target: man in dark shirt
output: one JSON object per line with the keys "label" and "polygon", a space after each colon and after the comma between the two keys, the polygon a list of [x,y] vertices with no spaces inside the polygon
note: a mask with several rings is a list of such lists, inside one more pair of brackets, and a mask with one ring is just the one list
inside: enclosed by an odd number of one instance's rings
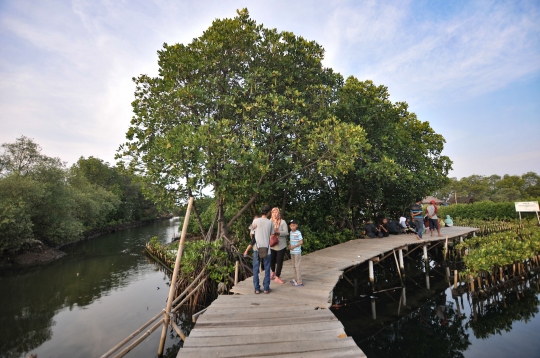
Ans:
{"label": "man in dark shirt", "polygon": [[400,231],[398,222],[395,220],[390,220],[388,223],[388,231],[389,233],[394,235],[398,235]]}
{"label": "man in dark shirt", "polygon": [[375,238],[379,236],[379,233],[377,229],[370,219],[366,220],[364,227],[363,234],[366,235],[371,238]]}
{"label": "man in dark shirt", "polygon": [[420,240],[422,239],[422,235],[424,228],[423,213],[423,209],[421,203],[422,199],[421,198],[417,198],[415,204],[412,206],[410,211],[412,220],[414,223],[416,227],[416,231],[417,239]]}

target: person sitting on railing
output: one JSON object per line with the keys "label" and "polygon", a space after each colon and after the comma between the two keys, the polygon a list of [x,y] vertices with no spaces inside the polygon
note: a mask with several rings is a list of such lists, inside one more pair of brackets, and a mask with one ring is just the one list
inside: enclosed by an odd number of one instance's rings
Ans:
{"label": "person sitting on railing", "polygon": [[451,215],[446,215],[446,219],[444,220],[445,226],[446,227],[452,227],[453,225],[453,221],[450,216]]}

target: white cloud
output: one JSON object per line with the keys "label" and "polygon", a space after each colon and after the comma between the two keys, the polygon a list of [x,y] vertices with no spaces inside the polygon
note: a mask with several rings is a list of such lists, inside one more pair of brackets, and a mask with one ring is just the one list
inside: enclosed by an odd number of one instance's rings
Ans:
{"label": "white cloud", "polygon": [[[12,141],[21,134],[35,138],[44,148],[45,153],[72,162],[82,155],[93,155],[111,161],[118,146],[122,142],[130,121],[134,87],[130,79],[142,73],[157,75],[157,52],[163,43],[189,42],[203,32],[215,18],[234,17],[236,9],[248,6],[253,19],[266,26],[291,31],[322,44],[328,53],[325,63],[346,76],[352,74],[361,79],[370,79],[388,86],[394,100],[406,100],[414,110],[429,103],[435,105],[491,92],[540,72],[540,7],[532,2],[513,2],[468,4],[433,18],[428,10],[419,16],[415,1],[330,1],[318,3],[310,1],[254,1],[246,4],[240,1],[108,1],[75,0],[71,2],[11,2],[0,15],[0,34],[4,45],[0,57],[0,127],[0,142]],[[449,146],[460,143],[464,135],[461,130],[450,134]]]}
{"label": "white cloud", "polygon": [[370,3],[357,11],[342,9],[334,11],[325,31],[336,38],[329,61],[362,79],[367,78],[386,84],[399,99],[415,103],[428,101],[433,102],[450,99],[459,100],[464,98],[494,91],[526,76],[537,74],[540,69],[540,28],[538,24],[540,17],[539,8],[532,3],[507,2],[503,3],[485,3],[481,6],[468,6],[437,22],[426,18],[416,21],[408,2],[397,1],[374,5]]}

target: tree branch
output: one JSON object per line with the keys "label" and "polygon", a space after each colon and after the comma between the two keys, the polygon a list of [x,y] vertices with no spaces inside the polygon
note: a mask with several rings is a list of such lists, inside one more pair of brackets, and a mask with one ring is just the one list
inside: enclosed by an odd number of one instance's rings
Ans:
{"label": "tree branch", "polygon": [[257,193],[255,193],[247,203],[243,206],[229,222],[226,226],[226,229],[229,230],[232,225],[248,208],[254,203],[257,198],[259,194]]}

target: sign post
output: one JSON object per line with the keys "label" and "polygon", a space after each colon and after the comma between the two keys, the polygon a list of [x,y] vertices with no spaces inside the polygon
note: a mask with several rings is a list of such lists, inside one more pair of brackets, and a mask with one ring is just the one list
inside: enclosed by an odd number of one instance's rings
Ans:
{"label": "sign post", "polygon": [[515,202],[515,206],[516,210],[519,214],[520,221],[521,223],[521,212],[535,212],[536,214],[539,225],[540,225],[540,219],[539,212],[540,210],[538,201],[533,201],[529,202]]}

